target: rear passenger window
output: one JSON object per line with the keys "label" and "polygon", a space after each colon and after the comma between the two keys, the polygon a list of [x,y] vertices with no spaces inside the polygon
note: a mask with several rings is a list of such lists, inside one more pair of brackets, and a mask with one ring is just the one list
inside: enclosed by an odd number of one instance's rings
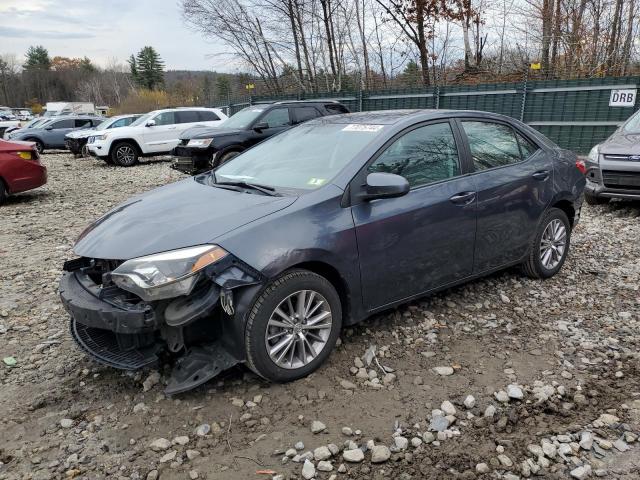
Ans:
{"label": "rear passenger window", "polygon": [[538,146],[533,143],[516,131],[516,135],[520,148],[523,159],[527,159],[532,155],[539,149]]}
{"label": "rear passenger window", "polygon": [[295,110],[296,119],[297,123],[301,123],[306,121],[320,116],[320,112],[316,108],[312,107],[296,107]]}
{"label": "rear passenger window", "polygon": [[277,108],[268,112],[260,121],[260,123],[265,122],[269,128],[280,127],[290,125],[291,121],[289,116],[289,112],[288,108]]}
{"label": "rear passenger window", "polygon": [[449,123],[445,122],[420,127],[409,132],[399,138],[382,153],[368,168],[368,172],[381,172],[392,173],[406,177],[411,187],[414,187],[454,177],[460,174],[458,154],[454,136]]}
{"label": "rear passenger window", "polygon": [[176,113],[178,119],[177,123],[182,123],[180,124],[189,123],[195,123],[199,121],[198,111],[193,111],[190,110],[186,111],[181,111]]}
{"label": "rear passenger window", "polygon": [[208,111],[202,110],[204,111],[198,111],[199,121],[217,121],[221,119],[212,111]]}
{"label": "rear passenger window", "polygon": [[463,121],[462,125],[467,136],[474,165],[476,171],[480,171],[484,170],[516,163],[521,161],[520,149],[516,138],[515,133],[511,127],[497,123],[474,121]]}

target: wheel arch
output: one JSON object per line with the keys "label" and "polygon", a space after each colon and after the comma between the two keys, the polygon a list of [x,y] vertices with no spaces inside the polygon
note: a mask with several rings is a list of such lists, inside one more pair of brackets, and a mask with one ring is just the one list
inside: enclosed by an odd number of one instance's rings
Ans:
{"label": "wheel arch", "polygon": [[566,214],[573,229],[574,224],[576,212],[574,207],[573,202],[565,198],[566,199],[559,199],[550,205],[550,208],[557,208],[561,210]]}
{"label": "wheel arch", "polygon": [[347,283],[336,268],[328,263],[314,260],[315,261],[306,261],[289,266],[286,271],[297,269],[302,269],[310,271],[328,280],[335,289],[340,299],[343,316],[343,325],[348,325],[351,318],[352,309],[351,308],[351,296],[349,287]]}
{"label": "wheel arch", "polygon": [[111,156],[115,147],[121,143],[131,143],[136,149],[139,156],[145,155],[144,154],[137,140],[133,138],[119,138],[112,141],[110,146],[108,155]]}

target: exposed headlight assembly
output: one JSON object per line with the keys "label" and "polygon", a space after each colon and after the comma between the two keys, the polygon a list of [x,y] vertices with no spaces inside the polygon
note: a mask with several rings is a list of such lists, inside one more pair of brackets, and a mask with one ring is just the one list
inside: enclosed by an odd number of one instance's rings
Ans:
{"label": "exposed headlight assembly", "polygon": [[208,148],[211,144],[213,142],[213,138],[208,138],[206,139],[190,139],[187,145],[188,147],[203,148]]}
{"label": "exposed headlight assembly", "polygon": [[125,262],[113,271],[111,275],[114,283],[121,288],[137,295],[145,301],[152,301],[176,297],[190,294],[197,282],[203,269],[227,256],[228,252],[216,245],[202,245],[150,255],[129,260]]}
{"label": "exposed headlight assembly", "polygon": [[599,161],[599,145],[596,145],[591,149],[589,155],[588,153],[588,158],[591,162],[596,163],[600,162]]}

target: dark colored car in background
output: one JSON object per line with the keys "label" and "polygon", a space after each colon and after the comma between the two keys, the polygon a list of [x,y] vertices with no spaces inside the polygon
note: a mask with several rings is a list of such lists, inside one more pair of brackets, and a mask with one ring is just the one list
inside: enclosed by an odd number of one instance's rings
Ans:
{"label": "dark colored car in background", "polygon": [[587,185],[585,191],[585,198],[588,204],[596,205],[608,203],[612,198],[640,200],[640,112],[636,112],[604,142],[593,147],[585,161]]}
{"label": "dark colored car in background", "polygon": [[104,118],[91,115],[72,115],[56,117],[47,122],[28,129],[16,131],[10,135],[10,140],[21,140],[35,143],[39,153],[41,153],[46,149],[65,149],[65,135],[74,130],[84,129],[94,127],[104,121]]}
{"label": "dark colored car in background", "polygon": [[47,171],[45,166],[40,163],[39,154],[33,143],[16,141],[8,141],[0,140],[0,205],[10,195],[34,189],[44,185],[47,181]]}
{"label": "dark colored car in background", "polygon": [[248,148],[294,126],[317,117],[339,114],[350,113],[346,106],[334,101],[288,101],[265,105],[261,104],[245,108],[232,116],[219,127],[195,127],[182,133],[180,144],[173,149],[172,168],[190,174],[200,173],[219,166]]}
{"label": "dark colored car in background", "polygon": [[369,112],[316,118],[259,144],[212,171],[136,196],[110,211],[83,231],[73,250],[78,257],[65,263],[59,295],[71,317],[71,333],[81,349],[106,365],[134,370],[156,362],[161,354],[177,359],[166,393],[179,393],[205,382],[227,368],[241,362],[270,381],[291,381],[313,372],[329,355],[343,327],[412,299],[518,264],[532,278],[548,278],[558,273],[567,257],[572,229],[579,220],[585,182],[575,154],[561,149],[535,130],[511,118],[482,112],[437,110]]}

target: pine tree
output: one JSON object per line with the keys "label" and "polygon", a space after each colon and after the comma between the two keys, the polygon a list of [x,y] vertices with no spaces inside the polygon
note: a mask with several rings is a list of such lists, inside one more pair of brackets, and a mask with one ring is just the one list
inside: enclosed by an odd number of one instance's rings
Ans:
{"label": "pine tree", "polygon": [[159,55],[153,47],[147,46],[140,50],[136,56],[131,55],[129,62],[132,77],[135,82],[140,86],[147,89],[152,90],[160,86],[164,83],[164,63]]}
{"label": "pine tree", "polygon": [[49,56],[48,50],[41,46],[30,46],[26,54],[26,61],[23,68],[28,69],[49,70],[51,67],[51,60]]}

